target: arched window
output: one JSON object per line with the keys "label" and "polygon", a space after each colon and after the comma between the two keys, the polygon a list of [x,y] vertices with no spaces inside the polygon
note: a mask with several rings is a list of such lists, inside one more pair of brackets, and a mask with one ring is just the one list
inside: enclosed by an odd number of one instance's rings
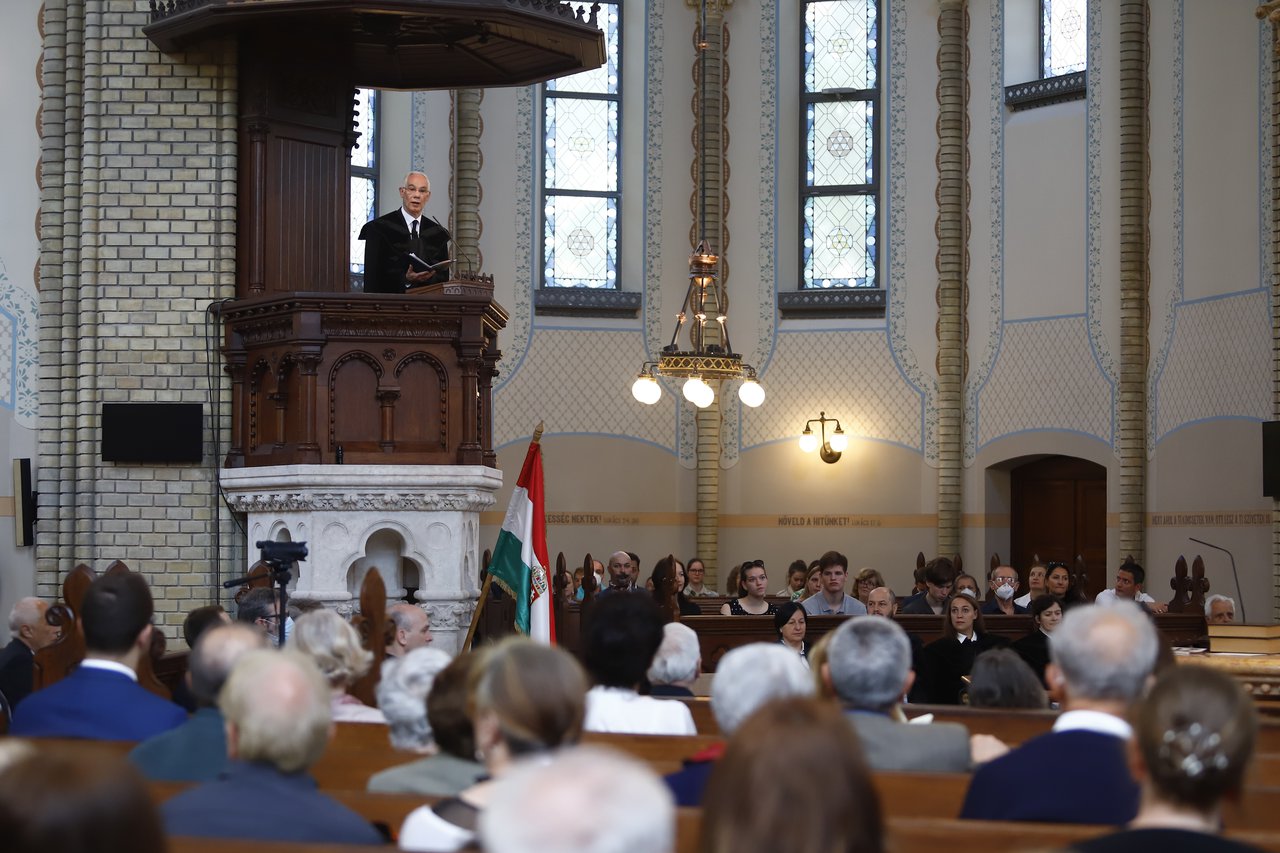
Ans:
{"label": "arched window", "polygon": [[377,216],[378,120],[379,104],[378,91],[371,89],[357,89],[355,102],[357,142],[351,153],[350,184],[350,273],[352,290],[363,291],[364,257],[364,242],[358,239],[362,226]]}

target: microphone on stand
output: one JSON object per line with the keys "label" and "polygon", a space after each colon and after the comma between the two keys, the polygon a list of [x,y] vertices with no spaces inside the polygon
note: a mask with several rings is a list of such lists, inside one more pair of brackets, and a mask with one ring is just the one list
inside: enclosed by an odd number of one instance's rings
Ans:
{"label": "microphone on stand", "polygon": [[1241,589],[1234,559],[1232,552],[1225,548],[1194,537],[1188,537],[1190,541],[1218,550],[1222,551],[1228,555],[1231,562],[1231,566],[1237,592],[1237,598],[1240,608],[1242,622],[1247,622]]}

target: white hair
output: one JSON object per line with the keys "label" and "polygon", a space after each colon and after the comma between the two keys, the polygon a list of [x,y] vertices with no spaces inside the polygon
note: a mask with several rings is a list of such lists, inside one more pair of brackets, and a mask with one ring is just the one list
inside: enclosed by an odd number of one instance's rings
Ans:
{"label": "white hair", "polygon": [[653,684],[665,685],[693,681],[699,676],[701,653],[698,635],[689,627],[677,622],[672,622],[665,625],[663,631],[663,639],[648,671],[648,679]]}
{"label": "white hair", "polygon": [[1120,601],[1111,606],[1083,605],[1069,609],[1058,628],[1049,636],[1050,658],[1060,669],[1070,696],[1088,699],[1134,701],[1145,692],[1147,679],[1153,672],[1158,654],[1159,638],[1150,618],[1132,601]]}
{"label": "white hair", "polygon": [[43,612],[41,606],[42,600],[36,597],[25,597],[18,600],[11,609],[8,625],[12,636],[17,637],[22,627],[27,626],[35,626],[42,620]]}
{"label": "white hair", "polygon": [[910,641],[901,626],[889,619],[878,618],[862,619],[848,619],[836,630],[828,646],[827,663],[833,690],[846,707],[879,711],[899,701],[912,663]]}
{"label": "white hair", "polygon": [[370,668],[373,656],[368,650],[364,649],[358,632],[337,613],[326,609],[303,614],[295,623],[290,643],[294,649],[310,657],[316,664],[332,686],[346,688],[358,681]]}
{"label": "white hair", "polygon": [[1215,602],[1224,601],[1230,604],[1233,611],[1236,606],[1235,600],[1225,595],[1219,594],[1214,594],[1209,596],[1205,600],[1204,609],[1205,617],[1210,618],[1212,614],[1212,606]]}
{"label": "white hair", "polygon": [[237,660],[219,698],[219,707],[225,719],[235,727],[237,734],[237,757],[243,761],[268,763],[285,773],[295,773],[306,769],[322,755],[328,742],[331,724],[330,692],[324,677],[311,659],[293,650],[256,649],[245,653]]}
{"label": "white hair", "polygon": [[428,647],[411,650],[402,658],[387,658],[382,665],[381,678],[376,688],[377,705],[383,712],[389,724],[390,741],[396,749],[411,751],[423,750],[432,743],[433,733],[427,717],[426,700],[438,674],[450,664],[452,658],[444,651]]}
{"label": "white hair", "polygon": [[478,831],[483,849],[489,853],[665,853],[674,849],[675,808],[670,790],[647,765],[616,751],[592,746],[564,748],[548,760],[530,760],[517,765],[494,783],[489,805],[480,812]]}
{"label": "white hair", "polygon": [[713,682],[710,702],[713,713],[723,733],[730,736],[745,719],[770,700],[798,696],[811,696],[815,691],[814,678],[798,654],[778,643],[753,643],[730,650],[718,664]]}

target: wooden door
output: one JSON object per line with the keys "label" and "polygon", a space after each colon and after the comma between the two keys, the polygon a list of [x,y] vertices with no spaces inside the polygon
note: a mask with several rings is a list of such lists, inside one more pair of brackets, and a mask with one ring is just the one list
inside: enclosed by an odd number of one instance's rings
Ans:
{"label": "wooden door", "polygon": [[1079,458],[1052,456],[1019,466],[1011,471],[1011,559],[1025,579],[1027,569],[1036,554],[1045,562],[1060,561],[1073,568],[1077,555],[1083,557],[1088,571],[1090,599],[1109,585],[1109,569],[1106,565],[1106,468]]}

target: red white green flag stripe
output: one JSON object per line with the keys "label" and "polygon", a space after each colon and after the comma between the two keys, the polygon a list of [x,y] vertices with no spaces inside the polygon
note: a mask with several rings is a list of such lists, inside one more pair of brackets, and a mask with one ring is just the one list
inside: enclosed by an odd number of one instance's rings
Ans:
{"label": "red white green flag stripe", "polygon": [[494,581],[515,599],[516,605],[515,627],[520,633],[549,644],[555,645],[555,631],[545,529],[544,490],[540,444],[535,439],[530,444],[522,469],[513,492],[488,570]]}

